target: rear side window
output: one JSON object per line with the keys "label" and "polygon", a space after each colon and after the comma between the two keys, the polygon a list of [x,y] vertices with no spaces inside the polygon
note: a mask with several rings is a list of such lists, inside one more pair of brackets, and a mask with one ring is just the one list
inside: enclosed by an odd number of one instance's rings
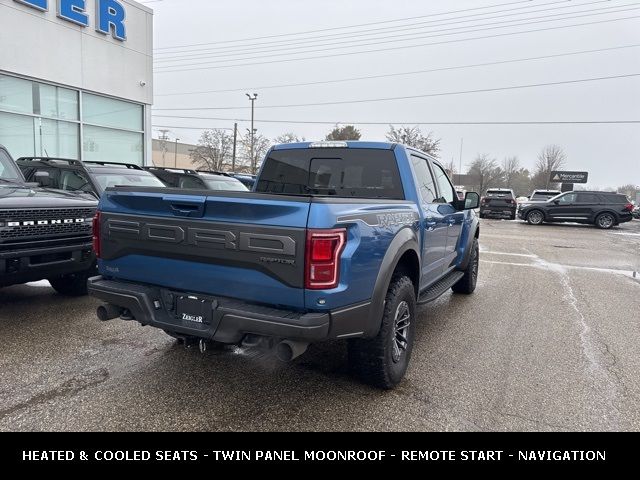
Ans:
{"label": "rear side window", "polygon": [[610,194],[608,195],[604,195],[605,201],[606,203],[613,204],[625,204],[630,203],[626,195],[618,194]]}
{"label": "rear side window", "polygon": [[358,198],[404,199],[404,194],[394,153],[390,150],[368,149],[332,148],[328,149],[300,149],[272,151],[266,160],[258,180],[256,191],[260,193],[332,196]]}
{"label": "rear side window", "polygon": [[593,204],[600,203],[600,199],[597,195],[593,194],[580,193],[577,197],[577,203]]}

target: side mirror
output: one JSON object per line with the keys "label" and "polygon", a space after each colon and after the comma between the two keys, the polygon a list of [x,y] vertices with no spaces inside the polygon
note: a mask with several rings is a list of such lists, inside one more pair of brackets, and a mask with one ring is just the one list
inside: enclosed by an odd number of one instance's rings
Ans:
{"label": "side mirror", "polygon": [[556,205],[559,205],[560,201],[559,200],[555,200],[552,202]]}
{"label": "side mirror", "polygon": [[478,209],[480,202],[480,197],[478,193],[474,192],[467,192],[464,200],[456,201],[456,210],[465,210]]}
{"label": "side mirror", "polygon": [[50,184],[50,176],[48,172],[44,171],[36,171],[34,174],[34,179],[39,186],[42,187],[48,187]]}

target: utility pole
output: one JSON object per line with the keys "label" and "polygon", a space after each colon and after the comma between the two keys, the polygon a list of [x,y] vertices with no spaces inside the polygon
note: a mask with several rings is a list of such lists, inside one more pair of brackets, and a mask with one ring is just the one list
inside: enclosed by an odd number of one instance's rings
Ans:
{"label": "utility pole", "polygon": [[462,158],[463,146],[464,138],[461,138],[460,151],[459,166],[458,181],[458,185],[460,185],[460,180],[462,172]]}
{"label": "utility pole", "polygon": [[253,95],[246,93],[246,97],[247,96],[251,102],[251,120],[250,143],[251,167],[251,171],[254,175],[256,170],[255,166],[254,149],[254,137],[255,133],[254,124],[254,105],[256,98],[257,100],[258,94],[253,92]]}
{"label": "utility pole", "polygon": [[238,124],[236,123],[238,122],[234,123],[233,146],[232,163],[232,172],[235,172],[236,156],[237,135],[237,130]]}
{"label": "utility pole", "polygon": [[175,149],[174,164],[174,168],[177,168],[177,158],[178,146],[178,142],[180,139],[176,137],[175,142]]}
{"label": "utility pole", "polygon": [[167,141],[169,140],[168,132],[170,131],[167,129],[161,129],[159,130],[160,134],[159,137],[162,155],[162,166],[165,167],[166,165]]}

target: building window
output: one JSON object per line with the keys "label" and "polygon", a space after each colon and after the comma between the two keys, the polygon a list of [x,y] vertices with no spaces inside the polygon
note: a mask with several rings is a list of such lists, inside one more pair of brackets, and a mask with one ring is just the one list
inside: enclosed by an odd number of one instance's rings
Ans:
{"label": "building window", "polygon": [[76,159],[79,158],[79,125],[75,123],[45,119],[36,119],[36,154],[42,156],[47,156]]}
{"label": "building window", "polygon": [[83,146],[83,160],[106,161],[112,161],[126,163],[142,164],[143,151],[143,133],[131,132],[88,125],[85,125],[83,132],[84,137]]}
{"label": "building window", "polygon": [[46,117],[56,118],[64,120],[79,120],[78,109],[78,92],[76,91],[54,86],[41,84],[34,84],[34,99],[38,100],[39,111],[34,111],[33,114],[39,114]]}
{"label": "building window", "polygon": [[[7,147],[11,154],[16,158],[23,156],[46,156],[76,159],[123,162],[142,165],[144,161],[144,107],[138,104],[87,93],[80,95],[79,91],[0,74],[0,143]],[[81,148],[80,144],[81,132],[83,140]]]}
{"label": "building window", "polygon": [[14,77],[0,75],[0,110],[10,111],[11,112],[33,114],[33,101],[32,82]]}
{"label": "building window", "polygon": [[141,105],[85,93],[83,96],[83,121],[90,124],[121,129],[139,131],[143,130],[143,110]]}
{"label": "building window", "polygon": [[34,139],[34,119],[28,116],[12,114],[0,112],[0,144],[4,145],[14,157],[23,156],[30,156],[35,154]]}

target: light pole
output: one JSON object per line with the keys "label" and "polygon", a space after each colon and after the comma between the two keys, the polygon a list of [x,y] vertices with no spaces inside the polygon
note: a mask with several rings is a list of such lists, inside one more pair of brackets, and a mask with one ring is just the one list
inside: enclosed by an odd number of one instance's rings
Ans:
{"label": "light pole", "polygon": [[247,96],[251,102],[251,120],[250,143],[251,167],[252,173],[255,173],[254,144],[254,137],[255,133],[254,124],[254,103],[258,96],[257,92],[252,95],[246,93],[246,97]]}
{"label": "light pole", "polygon": [[175,142],[175,147],[174,164],[174,168],[177,168],[177,158],[178,146],[178,142],[180,139],[176,137]]}

